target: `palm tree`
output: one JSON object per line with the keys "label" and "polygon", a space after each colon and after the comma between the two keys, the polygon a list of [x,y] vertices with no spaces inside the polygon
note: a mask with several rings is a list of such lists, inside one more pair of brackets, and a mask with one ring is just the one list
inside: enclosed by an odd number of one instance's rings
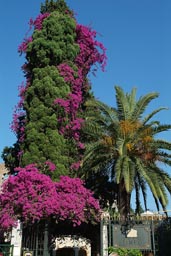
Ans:
{"label": "palm tree", "polygon": [[109,181],[115,184],[115,196],[117,200],[119,211],[121,215],[126,217],[130,211],[131,194],[135,189],[137,212],[141,208],[140,197],[142,193],[145,209],[147,209],[147,186],[151,191],[158,211],[160,204],[164,211],[168,203],[168,197],[167,193],[171,194],[171,178],[168,173],[163,169],[164,165],[171,166],[171,144],[167,141],[157,138],[161,132],[170,131],[171,125],[164,125],[152,118],[162,110],[167,109],[162,107],[155,110],[149,114],[143,117],[144,112],[151,101],[159,96],[158,93],[150,93],[136,100],[136,88],[133,88],[130,94],[124,92],[119,86],[115,86],[116,96],[116,108],[111,107],[97,100],[92,100],[87,103],[87,117],[85,123],[85,131],[91,141],[87,144],[85,154],[82,165],[82,174],[85,179],[89,180],[93,177],[99,177],[100,174],[107,175]]}

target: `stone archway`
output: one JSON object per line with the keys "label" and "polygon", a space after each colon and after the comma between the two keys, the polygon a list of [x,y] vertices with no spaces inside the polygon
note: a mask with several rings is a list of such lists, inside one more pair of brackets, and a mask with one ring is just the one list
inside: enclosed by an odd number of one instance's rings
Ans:
{"label": "stone archway", "polygon": [[91,256],[91,245],[89,240],[85,238],[74,236],[61,236],[57,238],[56,237],[55,243],[56,247],[55,248],[56,252],[56,256],[74,256],[75,254],[75,248],[78,248],[78,256]]}

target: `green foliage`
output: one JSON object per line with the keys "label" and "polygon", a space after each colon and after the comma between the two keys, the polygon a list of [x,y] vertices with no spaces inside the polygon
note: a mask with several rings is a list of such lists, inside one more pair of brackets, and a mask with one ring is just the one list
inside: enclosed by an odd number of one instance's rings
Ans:
{"label": "green foliage", "polygon": [[3,150],[1,157],[3,158],[5,165],[8,170],[10,170],[11,173],[13,173],[14,168],[17,166],[19,166],[19,161],[16,157],[16,155],[18,151],[19,146],[16,142],[13,146],[14,147],[5,147]]}
{"label": "green foliage", "polygon": [[20,143],[21,150],[24,152],[22,158],[22,166],[32,163],[38,163],[40,164],[48,160],[52,161],[56,165],[57,169],[53,175],[53,179],[58,179],[60,175],[67,175],[71,164],[75,162],[74,145],[66,140],[60,133],[60,125],[57,118],[65,116],[64,110],[58,106],[54,104],[54,99],[59,98],[66,99],[71,91],[70,85],[66,83],[63,77],[59,73],[57,66],[64,62],[73,63],[79,51],[79,46],[75,43],[76,35],[76,22],[68,8],[63,0],[58,1],[46,1],[41,10],[42,13],[49,12],[50,16],[43,20],[42,29],[34,29],[32,37],[32,41],[28,44],[26,52],[27,68],[31,75],[30,84],[25,92],[24,109],[26,114],[25,138],[23,143]]}
{"label": "green foliage", "polygon": [[133,189],[135,189],[136,197],[136,213],[141,212],[141,203],[140,205],[141,193],[143,196],[145,209],[147,209],[147,186],[151,191],[158,210],[160,204],[164,211],[168,202],[167,190],[171,194],[171,176],[162,169],[163,165],[171,166],[171,143],[157,138],[161,132],[168,132],[171,128],[171,124],[165,125],[161,124],[158,120],[154,120],[154,117],[159,111],[167,109],[162,107],[155,110],[143,117],[144,112],[147,108],[150,102],[158,97],[158,93],[150,93],[141,97],[137,101],[136,96],[136,90],[134,87],[129,94],[124,92],[121,87],[115,86],[116,96],[116,108],[113,108],[97,100],[91,100],[86,103],[88,111],[87,112],[85,131],[92,140],[88,143],[84,157],[82,171],[83,176],[87,178],[98,173],[106,175],[107,174],[110,180],[117,184],[117,190],[115,194],[117,201],[120,214],[126,216],[130,211],[130,202]]}
{"label": "green foliage", "polygon": [[133,249],[119,248],[109,247],[108,250],[109,254],[110,253],[116,252],[119,256],[142,256],[142,254],[140,250],[138,249]]}
{"label": "green foliage", "polygon": [[68,172],[68,167],[70,160],[65,139],[58,133],[58,124],[57,119],[58,117],[55,110],[53,106],[53,101],[58,97],[66,97],[66,96],[70,90],[68,86],[65,84],[64,79],[60,76],[58,71],[56,67],[50,66],[42,68],[34,68],[33,73],[34,79],[31,86],[27,89],[25,96],[24,108],[27,114],[26,121],[27,119],[27,124],[25,130],[25,140],[21,147],[24,152],[22,159],[22,167],[30,163],[42,163],[49,159],[55,164],[60,173],[56,170],[56,175],[59,176],[59,174],[67,174]]}
{"label": "green foliage", "polygon": [[75,42],[76,34],[75,32],[76,24],[75,20],[68,15],[62,14],[55,10],[52,14],[43,21],[43,26],[42,30],[35,30],[33,34],[33,41],[29,43],[27,50],[26,58],[29,64],[29,68],[32,69],[35,67],[44,67],[48,65],[53,66],[51,65],[57,66],[62,62],[68,60],[73,61],[78,53],[79,51],[79,47]]}
{"label": "green foliage", "polygon": [[64,116],[63,109],[56,105],[54,105],[54,99],[59,98],[65,99],[71,91],[70,86],[65,82],[63,77],[59,73],[57,66],[64,62],[73,63],[79,51],[79,46],[75,43],[76,33],[76,23],[69,10],[64,1],[60,0],[61,1],[46,1],[45,5],[42,5],[41,12],[43,13],[48,12],[52,14],[43,20],[42,29],[35,29],[32,36],[33,40],[28,44],[26,52],[27,68],[31,74],[31,82],[25,93],[24,110],[26,111],[25,142],[20,144],[21,149],[24,153],[22,157],[22,167],[30,163],[42,163],[50,159],[57,167],[53,178],[58,179],[59,175],[68,173],[71,163],[75,162],[75,147],[73,143],[68,144],[64,137],[58,132],[60,128],[58,121],[58,118]]}
{"label": "green foliage", "polygon": [[60,0],[56,1],[52,0],[46,0],[45,3],[46,4],[41,4],[41,12],[42,14],[47,12],[51,12],[57,9],[59,11],[62,13],[66,13],[67,12],[71,14],[72,14],[72,12],[67,6],[64,0]]}
{"label": "green foliage", "polygon": [[[84,135],[81,130],[82,121],[84,118],[85,101],[90,97],[90,88],[87,75],[92,65],[96,62],[102,62],[100,53],[97,61],[97,56],[96,47],[99,47],[97,41],[94,41],[94,32],[90,33],[90,41],[87,47],[92,48],[95,54],[89,54],[89,49],[85,51],[88,57],[82,56],[79,38],[78,25],[72,12],[67,6],[64,0],[53,1],[46,0],[41,8],[41,12],[35,20],[30,20],[30,24],[32,35],[25,39],[18,49],[19,53],[24,54],[26,61],[22,68],[26,78],[26,82],[21,86],[19,94],[20,100],[15,110],[12,130],[14,131],[17,137],[17,142],[15,146],[5,150],[3,155],[6,167],[10,166],[11,170],[19,165],[23,167],[29,164],[34,163],[41,165],[47,161],[52,161],[56,166],[55,174],[51,176],[56,180],[61,175],[68,175],[70,170],[72,170],[71,176],[74,176],[77,169],[80,165],[84,148]],[[68,105],[69,112],[61,105],[55,102],[60,99]],[[82,58],[88,59],[88,65],[85,70],[85,62],[79,62]],[[85,32],[85,38],[80,39],[86,44],[88,39]],[[79,102],[75,104],[75,96],[79,97]],[[92,63],[89,59],[89,55],[93,56]],[[88,31],[90,30],[83,26],[83,30]],[[73,113],[72,105],[75,109]]]}

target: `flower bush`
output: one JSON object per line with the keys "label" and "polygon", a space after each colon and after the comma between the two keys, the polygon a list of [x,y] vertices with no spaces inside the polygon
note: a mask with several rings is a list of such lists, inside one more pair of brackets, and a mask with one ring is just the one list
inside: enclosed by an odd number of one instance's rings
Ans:
{"label": "flower bush", "polygon": [[142,252],[138,249],[133,249],[119,248],[109,247],[108,250],[109,254],[116,253],[116,255],[121,256],[142,256]]}
{"label": "flower bush", "polygon": [[89,190],[84,187],[84,185],[83,181],[78,178],[71,178],[67,176],[61,176],[60,181],[56,183],[57,199],[59,206],[56,210],[56,213],[60,220],[70,220],[74,225],[79,225],[83,222],[96,222],[100,220],[100,209],[99,202],[93,197],[93,193]]}
{"label": "flower bush", "polygon": [[57,221],[69,220],[74,226],[79,225],[84,222],[95,222],[99,221],[100,208],[97,200],[93,196],[92,192],[84,187],[84,183],[78,178],[72,178],[62,175],[59,182],[53,182],[50,177],[44,174],[40,173],[36,165],[29,165],[24,168],[16,168],[17,175],[12,175],[3,183],[0,195],[0,227],[3,229],[10,229],[11,227],[16,225],[18,218],[24,223],[33,223],[42,219],[50,217],[56,218]]}

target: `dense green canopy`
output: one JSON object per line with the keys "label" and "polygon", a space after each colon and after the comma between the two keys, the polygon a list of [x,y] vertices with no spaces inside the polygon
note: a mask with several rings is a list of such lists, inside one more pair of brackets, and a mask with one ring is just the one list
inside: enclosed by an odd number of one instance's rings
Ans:
{"label": "dense green canopy", "polygon": [[151,191],[158,210],[160,204],[165,211],[168,201],[168,196],[167,192],[171,194],[171,180],[170,176],[166,171],[164,167],[168,165],[169,169],[171,165],[171,143],[159,138],[160,133],[171,130],[171,124],[161,124],[159,120],[155,120],[154,117],[159,111],[166,109],[162,107],[157,109],[146,115],[145,113],[150,102],[159,96],[158,93],[149,93],[136,100],[136,88],[132,89],[131,93],[125,93],[121,87],[116,86],[116,107],[111,107],[97,100],[92,100],[86,103],[88,107],[86,123],[85,129],[88,135],[92,137],[92,141],[88,144],[83,162],[82,175],[90,179],[100,176],[108,177],[108,183],[113,182],[114,186],[113,190],[115,199],[117,199],[120,214],[126,215],[129,213],[131,196],[134,189],[136,193],[136,198],[137,212],[141,208],[140,199],[141,191],[144,198],[145,208],[147,208],[147,186]]}

